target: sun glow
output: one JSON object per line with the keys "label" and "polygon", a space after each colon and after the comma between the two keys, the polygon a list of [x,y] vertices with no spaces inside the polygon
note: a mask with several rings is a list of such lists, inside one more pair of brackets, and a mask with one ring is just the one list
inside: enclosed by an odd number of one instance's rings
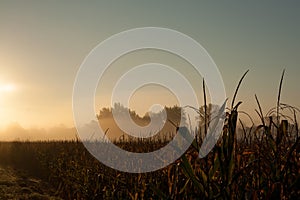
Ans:
{"label": "sun glow", "polygon": [[14,84],[3,84],[1,85],[0,86],[0,92],[11,92],[15,91],[16,87]]}

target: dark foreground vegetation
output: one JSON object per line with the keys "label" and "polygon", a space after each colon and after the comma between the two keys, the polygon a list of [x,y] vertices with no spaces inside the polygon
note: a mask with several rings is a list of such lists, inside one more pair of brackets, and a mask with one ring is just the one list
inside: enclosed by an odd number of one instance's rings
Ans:
{"label": "dark foreground vegetation", "polygon": [[[258,108],[257,113],[261,120],[260,124],[248,128],[244,127],[243,122],[239,120],[239,113],[238,108],[241,102],[235,103],[236,94],[235,93],[230,110],[228,109],[222,135],[213,150],[205,158],[199,159],[198,154],[203,138],[200,133],[186,153],[174,163],[160,170],[151,173],[131,174],[117,171],[102,164],[89,154],[80,141],[35,142],[0,142],[0,164],[8,165],[25,170],[29,173],[45,180],[56,189],[56,195],[64,199],[297,199],[300,195],[300,150],[298,125],[296,117],[298,112],[297,108],[280,103],[281,79],[277,105],[264,116],[257,97]],[[164,140],[155,141],[127,140],[122,140],[115,143],[126,150],[142,152],[150,151],[166,144]],[[210,120],[204,120],[204,131],[205,133]],[[204,119],[206,119],[208,106],[204,104]],[[292,115],[286,116],[281,113],[287,109]],[[237,131],[238,122],[242,131]]]}

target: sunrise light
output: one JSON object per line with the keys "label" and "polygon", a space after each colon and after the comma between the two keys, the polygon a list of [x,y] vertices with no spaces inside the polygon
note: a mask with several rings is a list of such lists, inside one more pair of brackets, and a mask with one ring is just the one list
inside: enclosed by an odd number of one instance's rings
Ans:
{"label": "sunrise light", "polygon": [[10,84],[4,84],[0,85],[0,92],[11,92],[15,91],[16,87],[14,84],[8,83]]}

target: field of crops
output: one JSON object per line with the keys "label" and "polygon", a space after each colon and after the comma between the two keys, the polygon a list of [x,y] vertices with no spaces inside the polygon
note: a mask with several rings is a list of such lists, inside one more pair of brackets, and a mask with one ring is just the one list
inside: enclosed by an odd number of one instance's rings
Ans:
{"label": "field of crops", "polygon": [[[204,121],[204,130],[197,129],[198,136],[184,155],[172,164],[158,171],[147,173],[133,174],[121,172],[107,167],[91,156],[80,141],[6,142],[0,142],[0,164],[22,169],[34,176],[41,178],[51,184],[56,191],[55,195],[64,199],[297,199],[300,195],[300,149],[298,123],[296,116],[299,109],[280,103],[280,97],[282,80],[281,78],[277,104],[272,111],[264,115],[257,97],[257,113],[262,123],[247,128],[239,118],[239,109],[240,102],[235,103],[236,93],[234,97],[231,106],[227,111],[222,135],[213,149],[205,158],[198,158],[198,152],[203,140],[199,131],[204,131],[204,137],[209,120]],[[167,144],[167,140],[144,141],[144,140],[131,140],[114,141],[119,147],[134,152],[149,152]],[[283,110],[288,110],[292,117],[281,114]],[[205,119],[208,107],[205,102],[204,111]]]}

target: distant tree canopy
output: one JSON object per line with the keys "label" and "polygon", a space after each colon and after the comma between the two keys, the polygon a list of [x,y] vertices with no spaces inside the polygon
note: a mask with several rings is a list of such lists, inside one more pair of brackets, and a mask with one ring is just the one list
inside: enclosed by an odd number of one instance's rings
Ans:
{"label": "distant tree canopy", "polygon": [[[150,121],[150,118],[155,118],[163,116],[161,114],[163,111],[158,112],[160,113],[148,112],[143,116],[140,116],[134,111],[126,107],[119,103],[115,103],[113,108],[107,108],[105,107],[100,110],[99,114],[97,114],[97,119],[99,120],[107,118],[112,118],[113,116],[113,112],[116,114],[120,115],[124,115],[125,113],[129,113],[132,119],[135,120],[141,120]],[[184,112],[181,107],[174,105],[176,106],[170,107],[165,106],[164,108],[166,112],[167,116],[167,119],[175,123],[179,123],[181,119],[186,122],[186,117]]]}
{"label": "distant tree canopy", "polygon": [[[122,120],[123,116],[125,120],[122,122],[126,121],[126,118],[129,114],[131,118],[137,125],[142,126],[146,126],[151,122],[155,124],[152,128],[154,128],[150,130],[154,132],[160,130],[158,135],[166,133],[171,133],[175,134],[176,127],[174,126],[186,125],[186,115],[182,108],[178,106],[169,107],[165,106],[163,111],[157,112],[147,112],[144,116],[140,116],[134,111],[126,107],[119,103],[117,103],[111,108],[102,108],[97,115],[97,120],[98,118],[99,123],[103,130],[109,129],[108,136],[113,138],[117,138],[121,136],[124,132],[117,124],[115,120],[117,119]],[[163,123],[163,129],[158,128]],[[116,113],[118,116],[113,117]]]}

